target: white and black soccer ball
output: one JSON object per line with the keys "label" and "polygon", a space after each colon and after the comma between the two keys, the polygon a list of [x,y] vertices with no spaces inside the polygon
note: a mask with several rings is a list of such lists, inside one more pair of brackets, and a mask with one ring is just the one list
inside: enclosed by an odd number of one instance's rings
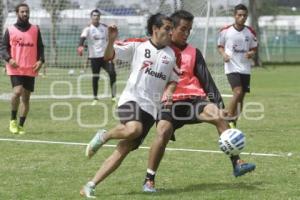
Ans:
{"label": "white and black soccer ball", "polygon": [[74,69],[70,69],[68,72],[68,73],[69,76],[73,76],[75,74],[75,70]]}
{"label": "white and black soccer ball", "polygon": [[237,129],[226,129],[221,135],[219,139],[219,146],[222,151],[226,154],[230,156],[236,155],[240,154],[242,150],[245,146],[245,136],[242,131],[241,131]]}

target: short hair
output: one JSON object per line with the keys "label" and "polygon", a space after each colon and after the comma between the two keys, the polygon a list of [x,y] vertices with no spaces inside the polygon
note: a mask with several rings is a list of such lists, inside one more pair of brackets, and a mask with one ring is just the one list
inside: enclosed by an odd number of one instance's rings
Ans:
{"label": "short hair", "polygon": [[19,12],[19,8],[22,7],[27,7],[29,10],[29,8],[28,4],[24,3],[20,3],[18,4],[17,4],[15,8],[15,12],[18,13]]}
{"label": "short hair", "polygon": [[177,27],[179,24],[181,19],[191,22],[193,21],[194,17],[194,15],[189,12],[185,10],[179,10],[175,12],[170,16],[173,22],[174,27]]}
{"label": "short hair", "polygon": [[99,13],[97,14],[101,15],[101,12],[97,9],[95,9],[91,11],[90,15],[92,18],[93,13]]}
{"label": "short hair", "polygon": [[248,12],[248,11],[247,7],[243,4],[239,4],[235,6],[234,9],[234,14],[236,14],[238,10],[243,10]]}
{"label": "short hair", "polygon": [[147,35],[148,35],[152,36],[153,32],[152,27],[155,26],[159,28],[163,26],[163,20],[166,20],[172,22],[172,19],[169,17],[163,14],[159,13],[155,14],[154,14],[149,17],[147,21]]}

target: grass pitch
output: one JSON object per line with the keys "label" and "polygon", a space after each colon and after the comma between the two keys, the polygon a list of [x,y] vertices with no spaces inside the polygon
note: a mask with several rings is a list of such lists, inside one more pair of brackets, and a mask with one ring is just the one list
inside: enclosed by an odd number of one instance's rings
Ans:
{"label": "grass pitch", "polygon": [[[155,194],[144,194],[141,190],[147,164],[148,149],[140,149],[131,153],[125,160],[119,169],[97,187],[96,192],[98,199],[168,199],[176,200],[189,199],[229,199],[258,199],[277,200],[288,199],[293,200],[300,199],[300,155],[299,150],[300,136],[300,126],[299,122],[300,110],[300,92],[299,81],[300,67],[270,67],[254,69],[252,77],[251,92],[244,101],[254,108],[258,104],[263,105],[263,111],[250,113],[241,117],[238,126],[247,135],[247,144],[245,152],[251,152],[281,155],[277,157],[269,156],[242,155],[243,159],[257,164],[257,168],[254,172],[239,178],[233,178],[231,164],[225,155],[216,153],[207,153],[184,151],[167,151],[157,174],[156,185],[159,192]],[[100,106],[95,107],[89,106],[90,101],[84,100],[32,100],[30,113],[26,122],[26,135],[13,135],[8,132],[8,124],[10,116],[10,107],[8,101],[0,100],[0,174],[0,199],[32,200],[39,199],[55,200],[60,199],[82,199],[79,195],[79,189],[96,171],[105,158],[113,151],[113,147],[103,147],[92,160],[87,160],[84,156],[85,144],[91,139],[97,128],[92,126],[107,122],[105,127],[109,129],[118,122],[111,116],[115,106],[110,100],[104,99],[103,103],[108,105],[107,110]],[[169,143],[168,148],[176,148],[210,150],[218,150],[216,129],[212,126],[207,124],[199,124],[184,127],[177,131],[177,141]],[[142,146],[146,147],[150,145],[156,130],[152,129]],[[74,145],[42,143],[36,140],[45,141],[74,142]],[[9,82],[4,81],[1,76],[0,85],[9,86]],[[255,118],[262,115],[263,119],[257,120],[246,120],[250,117]],[[36,141],[36,143],[21,142],[16,140]],[[11,139],[14,141],[6,141],[2,139]],[[106,112],[108,117],[103,117]],[[108,144],[116,144],[115,141]]]}

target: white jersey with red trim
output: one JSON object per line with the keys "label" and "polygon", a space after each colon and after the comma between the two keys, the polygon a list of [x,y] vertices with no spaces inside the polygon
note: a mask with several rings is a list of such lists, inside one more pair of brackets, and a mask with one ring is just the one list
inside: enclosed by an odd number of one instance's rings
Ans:
{"label": "white jersey with red trim", "polygon": [[245,54],[252,49],[257,48],[258,44],[255,32],[251,28],[246,26],[240,31],[236,30],[234,26],[232,25],[224,28],[220,31],[217,44],[218,44],[218,47],[224,47],[225,53],[230,56],[230,61],[225,63],[225,74],[236,72],[243,74],[251,74],[251,59],[245,58]]}
{"label": "white jersey with red trim", "polygon": [[126,61],[131,62],[131,72],[125,88],[122,93],[119,100],[118,105],[119,106],[129,101],[133,101],[137,102],[141,109],[152,115],[156,119],[160,105],[161,99],[165,88],[167,84],[174,81],[177,82],[178,80],[179,69],[177,67],[177,59],[175,50],[168,46],[160,49],[154,46],[150,40],[136,42],[131,40],[130,42],[121,42],[114,44],[115,58]]}
{"label": "white jersey with red trim", "polygon": [[100,23],[97,27],[92,24],[82,30],[81,37],[83,37],[87,39],[88,51],[88,57],[91,58],[99,58],[104,56],[104,54],[108,41],[108,30],[107,25],[103,24]]}

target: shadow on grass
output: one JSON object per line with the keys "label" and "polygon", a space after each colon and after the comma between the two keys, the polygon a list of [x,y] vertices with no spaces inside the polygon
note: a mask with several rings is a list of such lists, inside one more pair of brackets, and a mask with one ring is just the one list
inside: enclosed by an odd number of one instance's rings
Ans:
{"label": "shadow on grass", "polygon": [[170,195],[174,195],[182,193],[196,192],[199,191],[199,192],[204,191],[212,191],[210,192],[225,190],[241,190],[256,191],[261,190],[261,186],[265,184],[262,182],[251,182],[247,183],[243,182],[234,183],[230,182],[224,182],[222,183],[204,183],[188,185],[186,187],[182,188],[172,188],[168,189],[164,188],[157,188],[158,193],[146,193],[142,191],[136,192],[138,191],[132,191],[127,193],[117,194],[111,194],[106,196],[110,196],[129,195],[143,195],[147,196],[152,195],[159,196]]}

